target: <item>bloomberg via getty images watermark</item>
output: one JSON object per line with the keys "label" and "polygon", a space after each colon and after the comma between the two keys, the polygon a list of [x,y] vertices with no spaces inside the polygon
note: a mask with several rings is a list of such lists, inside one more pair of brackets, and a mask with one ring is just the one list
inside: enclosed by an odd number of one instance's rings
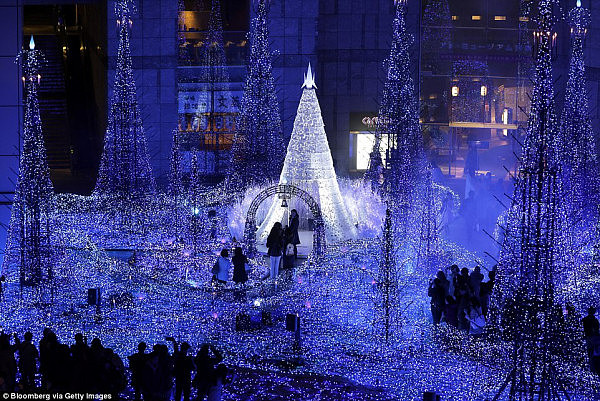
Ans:
{"label": "bloomberg via getty images watermark", "polygon": [[5,400],[74,400],[78,401],[91,400],[97,400],[101,401],[114,399],[112,394],[79,393],[24,393],[12,392],[2,394],[2,399]]}

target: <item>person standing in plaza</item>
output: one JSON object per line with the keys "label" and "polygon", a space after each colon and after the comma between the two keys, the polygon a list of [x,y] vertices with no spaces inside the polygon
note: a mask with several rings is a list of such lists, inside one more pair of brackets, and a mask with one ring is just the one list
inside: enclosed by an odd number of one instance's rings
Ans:
{"label": "person standing in plaza", "polygon": [[148,356],[145,352],[147,345],[145,342],[140,342],[138,345],[138,352],[133,354],[128,357],[129,361],[129,368],[131,372],[131,382],[134,392],[135,400],[137,401],[141,400],[143,379],[142,374],[143,373]]}
{"label": "person standing in plaza", "polygon": [[248,280],[248,274],[246,269],[248,265],[248,260],[246,256],[245,256],[241,247],[236,247],[234,250],[234,256],[232,257],[232,261],[234,268],[233,277],[233,281],[237,284],[245,284]]}
{"label": "person standing in plaza", "polygon": [[231,263],[229,259],[229,251],[226,249],[222,249],[222,250],[212,269],[213,277],[213,281],[221,285],[226,284],[229,278],[229,274],[231,267]]}
{"label": "person standing in plaza", "polygon": [[298,230],[299,228],[299,217],[298,213],[296,209],[291,209],[291,217],[289,226],[290,232],[290,238],[289,240],[293,247],[294,258],[297,259],[297,246],[300,242]]}
{"label": "person standing in plaza", "polygon": [[283,253],[284,240],[283,235],[283,231],[281,223],[276,222],[273,226],[267,239],[266,245],[268,250],[268,254],[270,259],[270,277],[273,281],[277,278],[279,271],[279,267]]}
{"label": "person standing in plaza", "polygon": [[31,332],[29,331],[25,333],[23,342],[17,343],[19,356],[18,363],[18,367],[21,374],[21,383],[24,390],[30,390],[35,388],[35,374],[37,370],[37,361],[39,357],[38,351],[32,341],[33,337]]}

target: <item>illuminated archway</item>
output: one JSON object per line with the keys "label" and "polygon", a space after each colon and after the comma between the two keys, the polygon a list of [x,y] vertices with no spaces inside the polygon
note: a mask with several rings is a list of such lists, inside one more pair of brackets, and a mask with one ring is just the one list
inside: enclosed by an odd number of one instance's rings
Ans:
{"label": "illuminated archway", "polygon": [[257,229],[256,220],[256,212],[263,201],[274,195],[281,195],[285,199],[296,197],[301,199],[306,203],[314,218],[314,223],[313,246],[312,252],[317,256],[321,256],[325,253],[326,247],[325,230],[321,210],[319,205],[309,193],[293,185],[281,184],[266,188],[258,194],[252,202],[247,213],[244,235],[244,242],[246,249],[246,253],[249,257],[253,257],[257,254],[256,243],[256,233]]}

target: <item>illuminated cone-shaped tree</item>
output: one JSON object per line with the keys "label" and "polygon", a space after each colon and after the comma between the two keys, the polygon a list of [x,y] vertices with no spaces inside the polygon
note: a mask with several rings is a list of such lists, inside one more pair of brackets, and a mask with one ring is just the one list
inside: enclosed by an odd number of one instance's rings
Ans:
{"label": "illuminated cone-shaped tree", "polygon": [[564,106],[561,118],[561,137],[563,178],[565,195],[563,199],[568,199],[569,215],[571,222],[584,229],[593,229],[597,217],[597,208],[600,192],[600,175],[594,135],[588,109],[586,82],[585,75],[584,42],[588,27],[590,23],[590,12],[579,4],[569,12],[572,36],[572,52]]}
{"label": "illuminated cone-shaped tree", "polygon": [[147,195],[155,192],[155,184],[148,157],[146,139],[143,128],[137,98],[136,87],[133,75],[130,47],[130,31],[132,23],[131,17],[136,10],[132,0],[116,0],[115,9],[119,34],[119,42],[115,76],[102,157],[97,181],[94,194],[109,199],[129,199]]}
{"label": "illuminated cone-shaped tree", "polygon": [[[415,94],[411,68],[410,53],[409,49],[413,41],[412,37],[407,31],[405,18],[406,10],[406,0],[396,0],[395,4],[396,14],[393,24],[393,37],[390,55],[385,63],[387,67],[387,75],[382,98],[374,147],[371,153],[371,161],[366,177],[372,181],[374,187],[379,187],[380,178],[384,178],[381,188],[384,194],[394,198],[395,204],[401,203],[405,206],[411,203],[411,196],[419,182],[423,180],[425,161],[422,135],[420,130],[418,112],[418,100]],[[381,141],[387,141],[387,146],[384,170],[381,158]]]}
{"label": "illuminated cone-shaped tree", "polygon": [[562,234],[567,252],[565,265],[573,267],[565,271],[562,277],[560,297],[583,309],[599,300],[599,295],[591,296],[594,292],[588,284],[596,283],[600,277],[595,270],[588,251],[589,244],[594,240],[595,226],[599,219],[597,204],[600,200],[600,175],[595,140],[588,109],[585,73],[584,46],[585,38],[590,21],[590,12],[579,3],[569,12],[572,38],[572,52],[563,111],[561,117],[559,146],[561,151],[560,155],[563,201],[565,221],[562,225]]}
{"label": "illuminated cone-shaped tree", "polygon": [[399,327],[401,323],[399,305],[400,298],[399,289],[399,270],[397,264],[395,253],[395,243],[391,211],[387,208],[381,244],[382,255],[379,264],[379,270],[376,282],[374,283],[375,295],[375,325],[377,336],[378,334],[386,345],[394,339],[394,335],[399,333]]}
{"label": "illuminated cone-shaped tree", "polygon": [[41,77],[40,67],[44,60],[42,53],[36,49],[32,36],[28,49],[21,52],[16,60],[22,64],[26,98],[22,152],[20,158],[19,173],[12,210],[5,257],[2,270],[3,274],[10,273],[9,267],[18,267],[21,285],[35,286],[52,279],[54,263],[51,242],[51,216],[53,205],[53,187],[51,182],[42,129],[38,99],[38,91]]}
{"label": "illuminated cone-shaped tree", "polygon": [[174,197],[178,197],[182,194],[183,190],[183,179],[181,147],[180,135],[178,131],[174,129],[173,134],[173,139],[171,151],[170,165],[169,182],[169,194]]}
{"label": "illuminated cone-shaped tree", "polygon": [[234,144],[229,186],[229,191],[241,194],[250,186],[276,180],[281,171],[285,154],[282,127],[272,72],[271,54],[269,49],[268,16],[267,0],[258,0],[257,16],[253,20],[250,35],[251,52],[248,71],[237,126],[237,131]]}
{"label": "illuminated cone-shaped tree", "polygon": [[564,388],[560,390],[561,374],[557,368],[567,345],[560,342],[565,334],[561,320],[562,311],[555,300],[556,279],[559,275],[563,253],[559,223],[562,217],[559,150],[557,145],[558,125],[555,110],[552,71],[552,53],[555,37],[552,32],[553,21],[552,0],[539,0],[538,30],[534,32],[536,56],[536,66],[531,110],[524,147],[522,164],[517,175],[514,200],[509,216],[498,268],[498,279],[493,298],[490,325],[500,330],[513,349],[509,358],[512,369],[494,399],[503,399],[505,392],[510,400],[554,400],[563,399]]}
{"label": "illuminated cone-shaped tree", "polygon": [[[418,113],[418,99],[415,93],[414,83],[411,70],[410,47],[412,43],[412,37],[407,31],[405,16],[406,12],[406,0],[396,0],[395,5],[396,14],[393,23],[393,38],[390,54],[385,64],[387,68],[387,75],[381,103],[374,147],[371,156],[371,162],[366,178],[371,180],[373,188],[378,188],[383,197],[387,198],[392,212],[392,217],[398,250],[398,257],[402,259],[412,259],[421,273],[432,270],[424,264],[432,260],[429,246],[423,246],[423,235],[427,236],[427,241],[438,234],[428,229],[423,233],[423,227],[431,227],[440,210],[428,208],[436,203],[431,181],[426,178],[427,165]],[[385,144],[385,166],[380,157],[382,144]]]}
{"label": "illuminated cone-shaped tree", "polygon": [[[333,242],[356,237],[356,228],[341,196],[319,104],[316,93],[316,87],[313,74],[309,64],[303,87],[303,93],[300,101],[283,168],[280,176],[279,183],[295,186],[309,193],[320,206],[325,226],[325,232],[328,240]],[[257,233],[257,238],[264,239],[275,222],[283,221],[286,208],[282,207],[280,199],[275,199]],[[291,208],[296,200],[292,199]]]}

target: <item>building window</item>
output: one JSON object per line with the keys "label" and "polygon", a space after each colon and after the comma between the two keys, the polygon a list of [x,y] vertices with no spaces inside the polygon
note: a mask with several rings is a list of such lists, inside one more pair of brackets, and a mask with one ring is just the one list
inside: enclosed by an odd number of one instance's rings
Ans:
{"label": "building window", "polygon": [[[375,134],[367,132],[351,132],[350,144],[352,144],[350,157],[355,159],[355,171],[365,171],[369,168],[370,157],[375,140]],[[388,135],[382,135],[380,146],[380,152],[382,160],[385,166],[386,160],[386,156],[388,145]]]}
{"label": "building window", "polygon": [[[350,165],[351,170],[359,171],[364,171],[368,169],[370,160],[370,156],[375,142],[375,132],[379,123],[379,119],[376,112],[350,112],[350,124],[349,141],[350,145],[349,149]],[[385,166],[386,154],[388,147],[388,135],[382,135],[380,147],[381,158]]]}
{"label": "building window", "polygon": [[459,96],[459,87],[455,85],[456,86],[452,86],[451,93],[452,91],[452,96],[455,97]]}
{"label": "building window", "polygon": [[477,21],[481,20],[481,16],[479,15],[474,15],[471,17],[473,21]]}
{"label": "building window", "polygon": [[459,16],[455,15],[453,15],[452,18],[453,21],[455,21],[459,20]]}
{"label": "building window", "polygon": [[506,21],[506,16],[500,16],[498,15],[494,17],[494,20],[497,21]]}
{"label": "building window", "polygon": [[203,175],[214,177],[222,176],[226,170],[236,130],[235,122],[239,111],[239,105],[242,97],[245,74],[245,66],[248,47],[247,32],[249,28],[250,10],[250,0],[243,0],[235,7],[226,2],[221,5],[220,19],[222,31],[223,42],[216,45],[209,42],[209,22],[211,18],[211,2],[186,2],[184,10],[179,11],[179,27],[178,34],[179,44],[178,81],[179,129],[184,158],[190,159],[193,151],[197,152],[199,168]]}

